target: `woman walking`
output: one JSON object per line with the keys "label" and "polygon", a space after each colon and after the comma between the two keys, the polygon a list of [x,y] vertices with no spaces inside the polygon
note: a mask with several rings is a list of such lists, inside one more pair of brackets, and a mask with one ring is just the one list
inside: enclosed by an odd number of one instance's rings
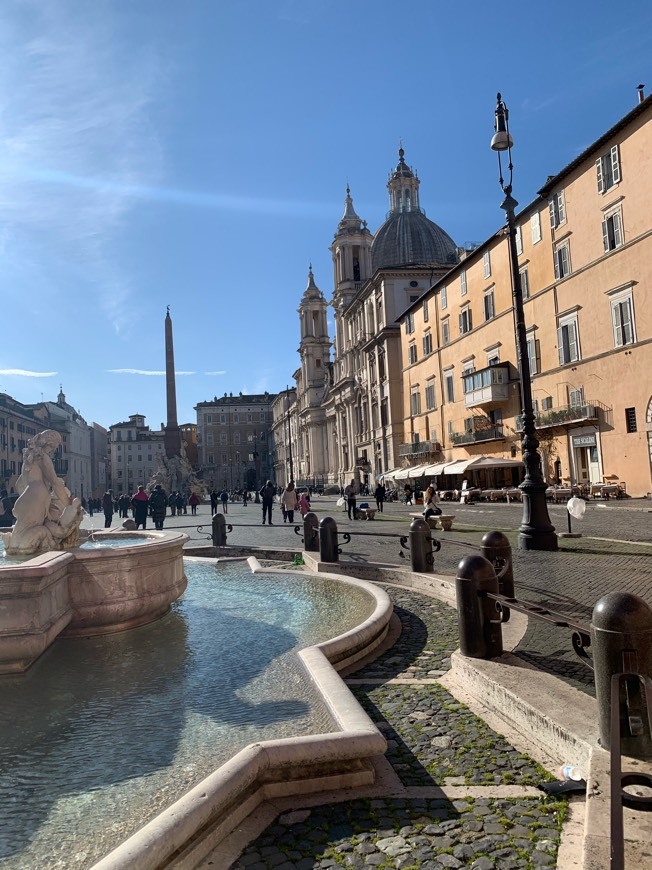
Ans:
{"label": "woman walking", "polygon": [[284,522],[288,522],[293,523],[294,519],[294,512],[297,508],[298,500],[294,484],[291,480],[287,485],[281,496],[281,504]]}

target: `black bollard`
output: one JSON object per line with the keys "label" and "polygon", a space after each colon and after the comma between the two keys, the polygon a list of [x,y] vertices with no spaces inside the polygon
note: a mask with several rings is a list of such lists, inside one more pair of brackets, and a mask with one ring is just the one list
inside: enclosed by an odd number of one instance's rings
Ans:
{"label": "black bollard", "polygon": [[304,550],[310,552],[315,552],[319,551],[319,520],[314,512],[307,512],[303,519],[303,530]]}
{"label": "black bollard", "polygon": [[[508,539],[503,533],[496,531],[486,532],[482,539],[482,555],[493,565],[497,575],[499,592],[507,597],[513,598],[515,595],[512,550]],[[508,622],[510,614],[509,608],[504,607],[502,617],[502,622]]]}
{"label": "black bollard", "polygon": [[503,652],[500,616],[496,609],[494,600],[485,596],[487,592],[498,593],[498,581],[492,564],[482,556],[466,556],[459,564],[456,580],[456,592],[461,654],[465,656],[484,659],[500,656]]}
{"label": "black bollard", "polygon": [[221,514],[215,513],[212,518],[212,540],[213,546],[218,547],[226,546],[227,541],[226,530],[226,524],[225,517]]}
{"label": "black bollard", "polygon": [[324,517],[319,523],[319,544],[320,560],[324,562],[335,562],[339,561],[339,552],[337,526],[335,520],[331,517]]}
{"label": "black bollard", "polygon": [[411,569],[413,572],[422,573],[434,573],[434,562],[432,550],[432,537],[429,523],[424,519],[418,518],[414,518],[410,526],[409,534]]}
{"label": "black bollard", "polygon": [[[636,595],[622,592],[612,592],[602,597],[594,607],[591,625],[591,641],[599,722],[599,742],[606,749],[610,749],[611,720],[611,682],[613,675],[625,672],[637,673],[648,677],[652,676],[652,611],[646,602]],[[652,724],[648,719],[645,701],[639,679],[632,678],[623,680],[620,701],[621,753],[635,758],[652,759]]]}

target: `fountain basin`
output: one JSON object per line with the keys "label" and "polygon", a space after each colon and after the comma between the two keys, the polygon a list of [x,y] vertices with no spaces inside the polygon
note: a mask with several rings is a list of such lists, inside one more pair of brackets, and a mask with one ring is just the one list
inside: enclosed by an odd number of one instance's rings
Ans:
{"label": "fountain basin", "polygon": [[109,540],[119,541],[121,546],[98,549],[77,548],[61,552],[50,552],[25,561],[6,561],[0,564],[0,674],[16,674],[24,672],[61,633],[70,636],[89,636],[125,630],[158,619],[183,592],[187,584],[183,568],[183,546],[188,539],[187,535],[173,531],[123,532],[107,530],[94,535],[98,542]]}

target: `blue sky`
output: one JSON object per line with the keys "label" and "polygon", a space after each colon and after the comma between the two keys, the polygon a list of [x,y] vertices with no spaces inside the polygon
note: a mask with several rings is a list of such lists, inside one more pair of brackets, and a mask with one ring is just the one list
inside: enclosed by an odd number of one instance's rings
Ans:
{"label": "blue sky", "polygon": [[169,303],[174,325],[179,421],[195,421],[194,404],[227,393],[284,390],[298,364],[298,305],[312,261],[317,284],[330,299],[333,268],[328,248],[342,213],[347,180],[359,215],[376,231],[388,210],[386,183],[402,138],[408,163],[420,173],[422,207],[459,243],[487,238],[502,222],[495,155],[489,149],[497,89],[508,103],[515,146],[514,194],[523,206],[546,181],[635,105],[637,84],[652,92],[652,7],[647,1],[587,2],[504,5],[469,0],[465,3],[311,0],[4,0],[0,13],[0,389],[27,403],[55,397],[60,386],[86,419],[106,426],[141,412],[155,428],[165,419],[164,316]]}

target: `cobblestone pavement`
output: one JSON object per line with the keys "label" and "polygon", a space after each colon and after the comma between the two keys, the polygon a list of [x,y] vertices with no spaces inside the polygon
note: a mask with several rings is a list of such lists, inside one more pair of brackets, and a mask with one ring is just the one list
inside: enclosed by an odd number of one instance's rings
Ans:
{"label": "cobblestone pavement", "polygon": [[[582,531],[579,539],[561,539],[558,553],[517,550],[517,541],[522,512],[521,504],[482,503],[466,505],[444,503],[445,509],[455,516],[453,531],[432,533],[442,540],[442,548],[435,556],[435,571],[454,576],[460,560],[474,551],[468,545],[478,545],[484,532],[491,529],[503,531],[513,545],[516,596],[567,613],[588,624],[594,604],[607,592],[617,590],[632,592],[652,603],[652,501],[643,499],[603,502],[590,500],[583,520],[573,520],[573,531]],[[408,532],[411,514],[420,508],[390,502],[373,522],[350,521],[332,497],[315,497],[312,506],[319,517],[330,515],[336,519],[339,531],[352,533],[351,543],[342,543],[342,561],[377,562],[409,566],[409,557],[401,559],[399,536]],[[523,658],[588,693],[593,692],[591,671],[572,651],[570,632],[532,619],[517,651]],[[280,547],[297,550],[301,547],[301,537],[295,534],[294,526],[284,525],[279,511],[275,507],[273,527],[259,525],[261,507],[252,503],[246,508],[231,504],[226,520],[234,526],[228,537],[229,544]],[[203,543],[209,544],[210,526],[209,507],[201,505],[197,516],[167,517],[166,528],[182,527],[192,538],[190,545],[202,543],[197,525],[204,522]],[[558,531],[567,530],[567,513],[563,505],[549,504],[550,519]]]}
{"label": "cobblestone pavement", "polygon": [[[482,870],[554,866],[567,804],[520,787],[552,779],[537,763],[515,749],[435,681],[450,667],[450,655],[457,645],[456,614],[448,606],[412,591],[388,587],[403,629],[398,642],[375,661],[352,675],[348,680],[356,696],[388,740],[387,758],[404,788],[375,799],[358,799],[284,814],[245,849],[232,870],[310,870],[314,868],[416,868],[432,870],[443,868],[470,868]],[[512,785],[510,797],[479,795],[477,786]],[[455,787],[460,797],[442,796],[441,788]]]}

